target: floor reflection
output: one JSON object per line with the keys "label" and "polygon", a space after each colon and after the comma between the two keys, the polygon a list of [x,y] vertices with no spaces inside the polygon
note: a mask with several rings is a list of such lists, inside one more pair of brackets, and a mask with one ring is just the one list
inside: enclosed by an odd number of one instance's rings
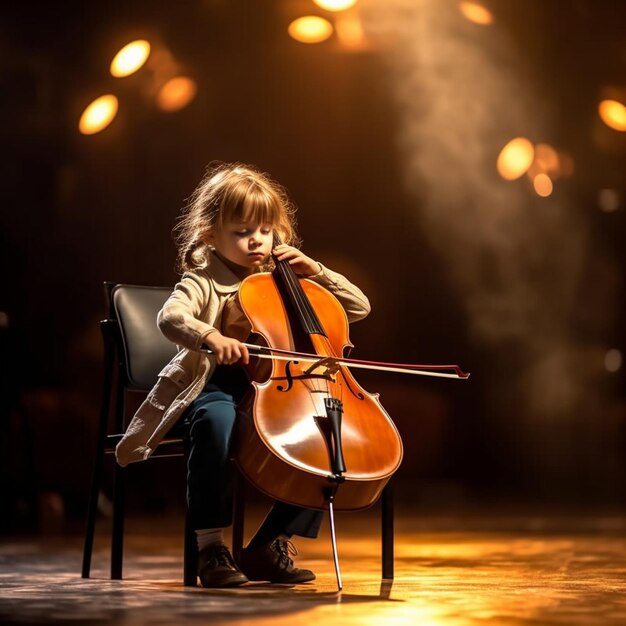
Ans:
{"label": "floor reflection", "polygon": [[455,529],[449,520],[425,520],[411,517],[399,520],[396,538],[395,580],[381,581],[380,538],[370,520],[342,520],[338,534],[344,589],[338,593],[327,533],[317,541],[299,541],[300,563],[318,573],[316,582],[294,587],[253,583],[237,589],[213,590],[182,587],[182,549],[179,529],[166,529],[147,538],[133,529],[128,533],[124,581],[109,581],[107,535],[98,536],[92,579],[80,579],[81,537],[5,542],[0,548],[0,620],[5,624],[129,624],[220,623],[274,626],[298,624],[395,626],[414,624],[429,626],[564,624],[626,624],[626,522],[619,518],[587,518],[579,523],[578,532],[570,520],[560,531],[558,524],[521,519],[502,528],[501,521],[484,519],[480,527]]}

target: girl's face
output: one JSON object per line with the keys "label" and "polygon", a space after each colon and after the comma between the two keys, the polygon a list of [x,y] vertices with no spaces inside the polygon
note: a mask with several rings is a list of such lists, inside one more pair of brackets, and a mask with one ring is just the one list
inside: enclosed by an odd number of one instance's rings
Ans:
{"label": "girl's face", "polygon": [[209,242],[215,249],[218,254],[227,261],[247,270],[243,273],[251,273],[265,263],[273,247],[273,229],[271,224],[260,224],[254,221],[240,223],[232,222],[225,222],[222,227],[209,235]]}

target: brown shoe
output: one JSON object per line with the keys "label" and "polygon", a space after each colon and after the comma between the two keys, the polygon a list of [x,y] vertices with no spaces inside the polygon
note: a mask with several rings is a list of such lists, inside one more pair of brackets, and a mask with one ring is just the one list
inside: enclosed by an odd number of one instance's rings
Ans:
{"label": "brown shoe", "polygon": [[221,542],[217,542],[208,545],[199,552],[198,559],[198,574],[202,586],[206,588],[231,587],[240,585],[248,582],[248,578],[243,574],[236,564],[227,547]]}
{"label": "brown shoe", "polygon": [[277,538],[269,543],[259,547],[242,549],[241,568],[249,580],[260,581],[268,581],[276,583],[302,583],[314,580],[316,576],[312,571],[295,567],[290,555],[297,555],[297,549],[288,539]]}

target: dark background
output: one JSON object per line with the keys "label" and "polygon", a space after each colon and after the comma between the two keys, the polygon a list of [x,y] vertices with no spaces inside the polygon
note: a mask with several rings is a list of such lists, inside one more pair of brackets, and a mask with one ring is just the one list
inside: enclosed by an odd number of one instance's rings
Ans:
{"label": "dark background", "polygon": [[[460,283],[449,270],[457,240],[444,229],[431,231],[420,215],[429,202],[407,184],[403,118],[399,114],[389,50],[383,42],[360,51],[344,51],[336,39],[317,45],[301,45],[286,34],[287,23],[305,13],[330,15],[303,1],[260,0],[100,1],[83,2],[3,2],[0,30],[0,121],[3,147],[0,267],[2,271],[2,458],[2,526],[11,531],[82,518],[93,454],[101,384],[101,350],[98,322],[105,314],[102,281],[171,285],[176,279],[172,228],[183,205],[211,160],[253,162],[285,185],[299,208],[298,222],[306,253],[348,276],[369,294],[374,312],[351,330],[356,357],[409,362],[456,362],[473,373],[467,382],[373,374],[356,375],[368,390],[376,391],[403,434],[407,456],[397,478],[405,501],[429,512],[443,507],[514,506],[620,509],[625,493],[623,371],[607,372],[601,364],[605,351],[623,347],[624,136],[601,125],[595,109],[604,90],[626,88],[626,3],[616,0],[508,0],[491,3],[498,31],[525,60],[520,68],[502,60],[503,73],[521,72],[539,94],[538,109],[550,109],[548,138],[569,151],[575,163],[574,175],[558,183],[553,202],[575,217],[588,243],[572,287],[570,315],[559,319],[567,327],[568,371],[588,372],[594,402],[584,402],[587,386],[574,387],[574,397],[547,414],[532,409],[535,388],[519,375],[536,357],[523,337],[484,340],[468,307],[470,295],[489,283],[497,259],[477,246],[458,259],[486,264],[469,282]],[[162,114],[146,94],[146,72],[118,80],[107,75],[109,62],[121,45],[141,36],[166,46],[199,87],[196,99],[180,112]],[[181,500],[182,482],[178,474],[155,487],[153,470],[136,469],[144,488],[133,500],[139,510],[169,510]],[[117,93],[121,110],[109,128],[91,137],[78,134],[77,121],[84,106],[102,93]],[[505,182],[495,175],[495,160],[502,145],[525,129],[512,123],[500,140],[484,147],[493,187],[513,185],[532,207],[540,205],[523,181]],[[569,249],[559,244],[559,221],[533,272],[560,284],[560,259]],[[616,191],[620,208],[610,213],[598,210],[598,192],[606,187]],[[480,242],[481,221],[467,221],[468,238]],[[546,285],[534,306],[540,309],[557,295]],[[468,208],[483,206],[480,195],[467,191]]]}

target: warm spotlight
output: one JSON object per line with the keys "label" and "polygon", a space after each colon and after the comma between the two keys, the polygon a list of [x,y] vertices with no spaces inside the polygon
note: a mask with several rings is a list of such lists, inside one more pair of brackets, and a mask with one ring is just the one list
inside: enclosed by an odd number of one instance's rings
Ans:
{"label": "warm spotlight", "polygon": [[115,77],[125,77],[131,75],[143,66],[149,56],[151,47],[149,42],[145,40],[136,40],[123,47],[115,56],[110,66],[110,72]]}
{"label": "warm spotlight", "polygon": [[535,176],[533,180],[533,186],[535,191],[539,196],[543,197],[547,197],[551,195],[553,191],[553,185],[552,181],[548,175],[543,173],[540,173]]}
{"label": "warm spotlight", "polygon": [[326,40],[332,35],[333,27],[329,21],[321,17],[315,16],[304,16],[293,21],[288,28],[289,35],[296,40],[305,43],[318,43]]}
{"label": "warm spotlight", "polygon": [[81,133],[87,135],[95,134],[103,130],[112,122],[116,115],[118,110],[118,99],[113,94],[107,94],[98,98],[88,105],[81,115],[78,126]]}
{"label": "warm spotlight", "polygon": [[524,174],[532,164],[534,156],[534,148],[532,143],[527,138],[519,137],[510,141],[504,146],[499,155],[497,161],[497,170],[502,177],[507,180],[513,180],[518,178]]}
{"label": "warm spotlight", "polygon": [[611,128],[618,131],[626,131],[626,106],[620,102],[615,100],[604,100],[599,103],[598,111],[601,118],[604,123]]}
{"label": "warm spotlight", "polygon": [[164,84],[159,91],[156,98],[158,107],[164,111],[171,112],[179,110],[188,105],[195,97],[197,90],[197,83],[189,77],[179,76],[171,79]]}
{"label": "warm spotlight", "polygon": [[342,11],[348,9],[356,4],[357,0],[313,0],[315,4],[324,9],[331,11]]}
{"label": "warm spotlight", "polygon": [[478,2],[464,1],[459,3],[458,7],[463,16],[470,21],[476,24],[483,25],[489,25],[493,24],[494,20],[493,14],[484,6]]}

